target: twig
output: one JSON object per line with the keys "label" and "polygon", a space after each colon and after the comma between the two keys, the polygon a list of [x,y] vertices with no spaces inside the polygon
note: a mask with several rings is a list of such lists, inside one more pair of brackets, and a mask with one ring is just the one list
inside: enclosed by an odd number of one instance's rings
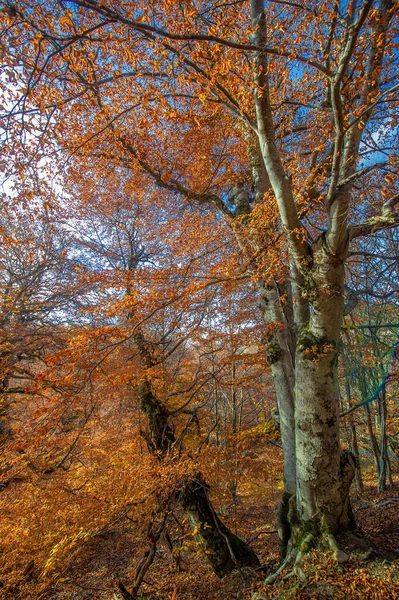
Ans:
{"label": "twig", "polygon": [[261,535],[275,534],[279,532],[277,530],[273,530],[271,531],[262,531],[256,534],[256,535],[249,539],[247,543],[249,544],[256,539]]}

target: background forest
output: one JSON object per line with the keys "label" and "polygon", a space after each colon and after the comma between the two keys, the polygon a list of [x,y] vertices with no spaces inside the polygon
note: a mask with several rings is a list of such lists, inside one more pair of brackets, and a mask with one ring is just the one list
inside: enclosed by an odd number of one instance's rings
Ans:
{"label": "background forest", "polygon": [[0,4],[0,139],[1,143],[0,286],[0,599],[152,599],[396,599],[399,595],[398,461],[399,457],[399,262],[398,13],[394,0],[335,2],[236,1],[22,0]]}

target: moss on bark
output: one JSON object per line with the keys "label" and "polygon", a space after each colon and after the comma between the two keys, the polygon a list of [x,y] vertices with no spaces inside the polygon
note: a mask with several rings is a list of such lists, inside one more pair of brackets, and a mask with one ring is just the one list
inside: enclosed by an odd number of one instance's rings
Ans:
{"label": "moss on bark", "polygon": [[288,544],[291,536],[291,525],[288,516],[289,511],[290,507],[290,500],[292,495],[285,491],[279,503],[277,515],[278,534],[279,552],[280,559],[281,561],[285,558],[287,551]]}
{"label": "moss on bark", "polygon": [[297,351],[301,352],[304,359],[313,361],[318,359],[318,357],[332,351],[334,352],[333,360],[335,360],[336,352],[336,345],[335,341],[331,340],[324,336],[317,336],[311,331],[309,326],[305,325],[301,330],[298,336],[297,345]]}
{"label": "moss on bark", "polygon": [[150,433],[148,442],[152,445],[151,452],[157,452],[164,456],[169,452],[175,441],[175,436],[169,424],[169,413],[166,407],[159,402],[152,392],[151,387],[148,381],[144,381],[140,386],[139,395],[141,407],[148,420],[149,429]]}
{"label": "moss on bark", "polygon": [[281,560],[287,559],[292,553],[306,554],[314,547],[318,547],[323,550],[332,550],[337,562],[345,562],[348,557],[339,547],[335,539],[335,535],[355,530],[356,524],[351,506],[349,492],[354,476],[356,463],[353,454],[345,449],[341,454],[340,465],[341,489],[341,503],[332,527],[331,522],[331,515],[327,516],[320,513],[316,515],[311,519],[304,520],[299,513],[295,496],[284,493],[279,505],[278,518],[280,553]]}
{"label": "moss on bark", "polygon": [[270,341],[267,343],[266,352],[266,358],[269,365],[270,366],[271,366],[279,361],[283,354],[283,352],[281,348],[277,343]]}
{"label": "moss on bark", "polygon": [[[179,499],[187,514],[188,519],[199,547],[216,575],[221,578],[239,566],[248,565],[256,567],[260,565],[257,556],[245,542],[235,535],[220,521],[213,508],[208,496],[208,488],[201,474],[197,474],[183,483]],[[158,453],[160,457],[166,456],[171,450],[175,442],[174,433],[169,424],[169,412],[155,397],[148,382],[143,381],[140,391],[140,398],[141,406],[148,419],[149,431],[148,442],[150,451]]]}
{"label": "moss on bark", "polygon": [[187,513],[199,549],[203,552],[216,575],[220,578],[240,566],[251,566],[256,567],[260,566],[257,556],[245,542],[231,532],[220,520],[213,509],[208,497],[208,487],[199,473],[185,482],[181,491],[180,500]]}

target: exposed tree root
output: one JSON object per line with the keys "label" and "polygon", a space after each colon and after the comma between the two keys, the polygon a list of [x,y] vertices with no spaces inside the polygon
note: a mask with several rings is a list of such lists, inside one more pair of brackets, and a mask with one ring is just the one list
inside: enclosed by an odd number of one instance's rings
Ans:
{"label": "exposed tree root", "polygon": [[[348,554],[341,548],[335,536],[323,517],[317,517],[311,521],[303,522],[300,518],[296,509],[296,499],[292,497],[289,502],[290,506],[287,516],[291,533],[291,536],[287,546],[286,556],[281,565],[275,572],[268,576],[265,582],[268,584],[273,584],[279,579],[286,580],[292,577],[297,577],[301,582],[306,582],[306,577],[303,568],[304,561],[311,549],[318,549],[322,552],[328,550],[332,551],[334,559],[341,564],[347,562],[349,558]],[[292,566],[292,570],[285,574],[283,573]]]}
{"label": "exposed tree root", "polygon": [[[283,562],[277,570],[266,578],[265,583],[270,585],[275,583],[279,578],[283,581],[295,577],[305,584],[306,576],[303,569],[303,565],[307,556],[311,549],[319,547],[322,553],[327,549],[332,551],[335,560],[341,564],[345,563],[349,560],[349,555],[341,549],[335,537],[332,533],[324,533],[317,537],[313,533],[308,533],[304,538],[298,547],[294,545],[294,541],[291,539],[289,544],[287,553]],[[284,575],[284,572],[292,566],[292,570]]]}
{"label": "exposed tree root", "polygon": [[347,562],[349,558],[349,555],[340,548],[335,537],[335,536],[330,533],[326,535],[327,541],[328,541],[328,545],[333,554],[334,559],[340,564],[343,564]]}
{"label": "exposed tree root", "polygon": [[265,583],[271,585],[280,578],[281,574],[295,562],[297,550],[293,548],[293,550],[287,553],[286,557],[283,562],[277,570],[266,578]]}
{"label": "exposed tree root", "polygon": [[[306,578],[302,566],[309,551],[314,548],[324,552],[330,549],[336,562],[342,564],[348,562],[349,556],[340,546],[336,538],[336,534],[352,532],[357,528],[351,506],[349,492],[354,477],[356,464],[353,454],[348,451],[342,451],[340,462],[340,478],[341,484],[340,489],[341,501],[339,506],[327,514],[319,514],[305,521],[297,509],[296,498],[285,493],[280,503],[277,516],[279,537],[280,555],[283,562],[279,568],[266,579],[266,583],[271,584],[280,578],[287,579],[294,576],[305,582]],[[287,575],[282,575],[292,564],[292,569]]]}

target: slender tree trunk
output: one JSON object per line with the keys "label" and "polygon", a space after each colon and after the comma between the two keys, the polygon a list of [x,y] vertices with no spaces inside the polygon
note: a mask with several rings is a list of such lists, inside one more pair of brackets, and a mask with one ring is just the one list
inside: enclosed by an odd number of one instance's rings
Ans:
{"label": "slender tree trunk", "polygon": [[172,498],[169,496],[164,496],[160,495],[158,505],[153,513],[147,529],[148,548],[137,565],[135,572],[133,585],[131,591],[127,590],[122,582],[118,582],[118,586],[124,600],[136,600],[142,583],[147,572],[154,561],[159,540],[164,530],[169,512]]}
{"label": "slender tree trunk", "polygon": [[392,475],[391,462],[389,455],[389,453],[388,452],[387,465],[387,470],[388,480],[390,488],[393,488],[394,486]]}
{"label": "slender tree trunk", "polygon": [[261,297],[260,307],[265,323],[274,325],[266,340],[266,353],[275,386],[276,398],[284,458],[284,491],[290,495],[295,494],[296,487],[295,425],[294,402],[295,372],[294,359],[294,341],[287,317],[283,311],[277,286],[275,283],[266,286],[259,282],[258,287]]}
{"label": "slender tree trunk", "polygon": [[[291,529],[288,518],[289,500],[296,492],[295,416],[294,401],[295,373],[295,345],[296,333],[308,316],[308,303],[302,298],[301,287],[304,279],[292,261],[290,267],[290,281],[283,286],[274,281],[266,283],[262,280],[258,280],[258,290],[260,297],[259,307],[268,331],[266,342],[266,354],[273,378],[276,396],[277,411],[284,457],[284,492],[278,508],[277,516],[280,556],[284,558],[291,535]],[[263,201],[265,193],[271,189],[271,184],[266,168],[261,146],[261,136],[255,138],[249,133],[247,139],[247,149],[251,169],[255,204]],[[245,215],[249,215],[251,210],[248,193],[241,189],[237,195],[235,215],[241,217],[240,224],[245,222]],[[262,3],[251,2],[251,12],[253,23],[257,22]],[[239,246],[245,249],[247,244],[242,241],[243,235],[240,226],[233,228]],[[255,36],[256,43],[260,46],[266,41],[260,27]],[[258,242],[250,237],[245,240],[258,250]],[[265,67],[257,64],[259,70]]]}
{"label": "slender tree trunk", "polygon": [[[275,281],[267,282],[259,279],[257,285],[260,298],[259,307],[263,319],[269,331],[265,341],[267,361],[270,367],[274,383],[284,459],[284,493],[288,497],[296,493],[295,428],[294,401],[295,373],[295,341],[296,331],[308,317],[308,310],[301,297],[301,290],[297,283],[300,278],[299,273],[294,264],[291,264],[291,283],[279,284]],[[267,191],[271,190],[271,183],[266,169],[259,136],[247,134],[247,151],[251,170],[255,204],[262,202]],[[240,202],[236,201],[235,215],[241,217],[249,215],[251,211],[248,193],[239,189]],[[239,246],[245,250],[248,241],[255,251],[259,250],[258,240],[251,239],[238,227],[233,228]],[[256,42],[261,46],[264,41],[260,31],[256,35]],[[259,10],[258,6],[251,9],[253,19]],[[297,310],[293,311],[293,301],[295,301]],[[284,302],[281,296],[285,296]]]}
{"label": "slender tree trunk", "polygon": [[380,458],[380,454],[377,440],[374,432],[371,414],[371,410],[369,404],[366,404],[365,407],[367,419],[367,425],[372,451],[376,465],[377,475],[378,477],[379,470]]}
{"label": "slender tree trunk", "polygon": [[283,476],[284,480],[284,492],[278,507],[277,515],[279,550],[281,560],[285,557],[289,541],[291,537],[291,528],[288,517],[289,505],[290,498],[296,495],[296,456],[295,433],[295,372],[294,355],[295,341],[292,326],[289,322],[288,315],[284,313],[283,306],[281,302],[279,288],[275,282],[267,286],[260,283],[258,287],[261,297],[260,307],[265,323],[273,327],[267,337],[266,344],[266,354],[274,382],[280,431],[283,450],[284,464]]}
{"label": "slender tree trunk", "polygon": [[7,398],[5,390],[8,384],[6,379],[0,383],[0,448],[4,443],[10,436],[10,429],[8,425],[8,412],[6,407],[7,405]]}
{"label": "slender tree trunk", "polygon": [[386,394],[384,389],[381,393],[378,399],[379,418],[380,426],[380,455],[378,479],[378,492],[380,493],[386,490],[387,486],[386,479],[387,481],[388,461],[388,451],[386,429],[387,406],[386,405]]}
{"label": "slender tree trunk", "polygon": [[[353,413],[349,413],[348,417],[349,429],[349,441],[350,449],[353,454],[355,458],[356,463],[355,476],[355,487],[356,491],[363,491],[364,486],[361,472],[360,463],[360,457],[358,445],[356,426],[353,417]],[[345,388],[348,407],[349,409],[351,406],[351,390],[349,381],[347,377],[345,379]]]}
{"label": "slender tree trunk", "polygon": [[231,402],[231,418],[232,432],[233,434],[237,433],[238,424],[237,395],[237,389],[235,384],[236,370],[235,362],[233,362],[231,375],[232,377]]}
{"label": "slender tree trunk", "polygon": [[356,491],[363,491],[364,487],[361,470],[360,463],[360,457],[357,436],[357,432],[356,427],[352,413],[348,414],[350,429],[350,449],[355,458],[356,463],[355,476],[355,487]]}

